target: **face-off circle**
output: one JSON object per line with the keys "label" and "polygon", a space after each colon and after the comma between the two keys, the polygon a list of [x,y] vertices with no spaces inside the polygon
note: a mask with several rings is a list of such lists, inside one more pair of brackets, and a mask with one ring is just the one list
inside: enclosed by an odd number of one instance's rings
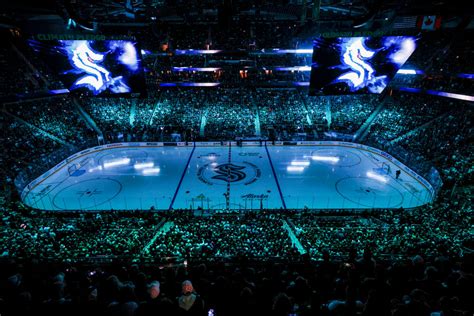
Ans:
{"label": "face-off circle", "polygon": [[[387,204],[383,207],[392,208],[400,207],[404,200],[403,194],[395,187],[387,183],[382,183],[376,180],[365,177],[348,177],[338,180],[336,183],[336,191],[345,199],[360,206],[371,207],[376,204],[379,205],[381,200],[387,201]],[[387,186],[391,188],[387,191]]]}
{"label": "face-off circle", "polygon": [[54,206],[59,209],[93,209],[110,201],[116,197],[122,191],[122,184],[117,180],[106,178],[99,178],[82,181],[65,187],[56,194],[55,195],[52,201]]}

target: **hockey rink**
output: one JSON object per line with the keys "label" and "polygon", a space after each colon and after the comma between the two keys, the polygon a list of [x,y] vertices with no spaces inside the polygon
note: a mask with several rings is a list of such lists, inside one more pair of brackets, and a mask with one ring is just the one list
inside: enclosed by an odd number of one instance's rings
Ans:
{"label": "hockey rink", "polygon": [[[102,148],[78,155],[28,185],[22,193],[22,200],[31,207],[46,210],[110,210],[229,209],[356,209],[379,208],[410,208],[429,203],[433,198],[433,191],[427,182],[397,162],[393,162],[369,147],[358,148],[331,144],[314,146],[221,146],[209,147],[199,146],[153,147],[127,146]],[[400,170],[400,176],[396,177],[396,170]]]}

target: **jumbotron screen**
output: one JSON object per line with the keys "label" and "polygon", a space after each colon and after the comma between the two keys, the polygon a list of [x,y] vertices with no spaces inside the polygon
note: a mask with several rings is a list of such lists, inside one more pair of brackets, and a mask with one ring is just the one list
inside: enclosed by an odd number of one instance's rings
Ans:
{"label": "jumbotron screen", "polygon": [[29,44],[58,76],[68,89],[97,96],[97,95],[106,96],[130,94],[139,96],[145,94],[146,88],[140,51],[135,42],[127,40],[70,40],[42,41],[30,40]]}
{"label": "jumbotron screen", "polygon": [[322,38],[314,39],[309,95],[318,95],[364,94],[369,93],[377,94],[383,91],[399,69],[408,59],[416,48],[416,38],[408,36],[387,36],[385,37],[354,37]]}

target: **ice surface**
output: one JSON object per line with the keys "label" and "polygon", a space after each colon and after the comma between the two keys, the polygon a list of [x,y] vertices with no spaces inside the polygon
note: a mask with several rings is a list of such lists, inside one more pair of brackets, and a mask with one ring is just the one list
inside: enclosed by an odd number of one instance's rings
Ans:
{"label": "ice surface", "polygon": [[[32,207],[49,210],[99,210],[122,209],[128,210],[145,209],[197,209],[201,207],[205,209],[278,209],[282,208],[295,209],[309,208],[328,209],[405,208],[418,206],[430,202],[432,198],[427,187],[402,170],[400,178],[395,180],[394,172],[400,168],[383,157],[363,149],[328,145],[318,146],[230,147],[197,147],[193,147],[125,148],[112,148],[90,153],[86,164],[80,167],[81,172],[68,173],[68,168],[64,167],[31,189],[24,197],[24,201]],[[383,161],[391,166],[389,174],[379,172]]]}

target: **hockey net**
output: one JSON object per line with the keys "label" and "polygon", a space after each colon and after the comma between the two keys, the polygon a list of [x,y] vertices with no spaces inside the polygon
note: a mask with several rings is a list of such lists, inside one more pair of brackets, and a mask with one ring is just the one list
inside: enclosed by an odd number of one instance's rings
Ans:
{"label": "hockey net", "polygon": [[89,162],[89,158],[85,158],[80,161],[76,161],[69,164],[67,169],[68,173],[69,176],[73,175],[75,172],[79,170]]}
{"label": "hockey net", "polygon": [[380,169],[381,173],[388,175],[391,173],[391,169],[390,164],[383,162]]}
{"label": "hockey net", "polygon": [[68,175],[70,176],[74,174],[74,172],[75,172],[80,169],[80,164],[78,163],[73,163],[68,166]]}

